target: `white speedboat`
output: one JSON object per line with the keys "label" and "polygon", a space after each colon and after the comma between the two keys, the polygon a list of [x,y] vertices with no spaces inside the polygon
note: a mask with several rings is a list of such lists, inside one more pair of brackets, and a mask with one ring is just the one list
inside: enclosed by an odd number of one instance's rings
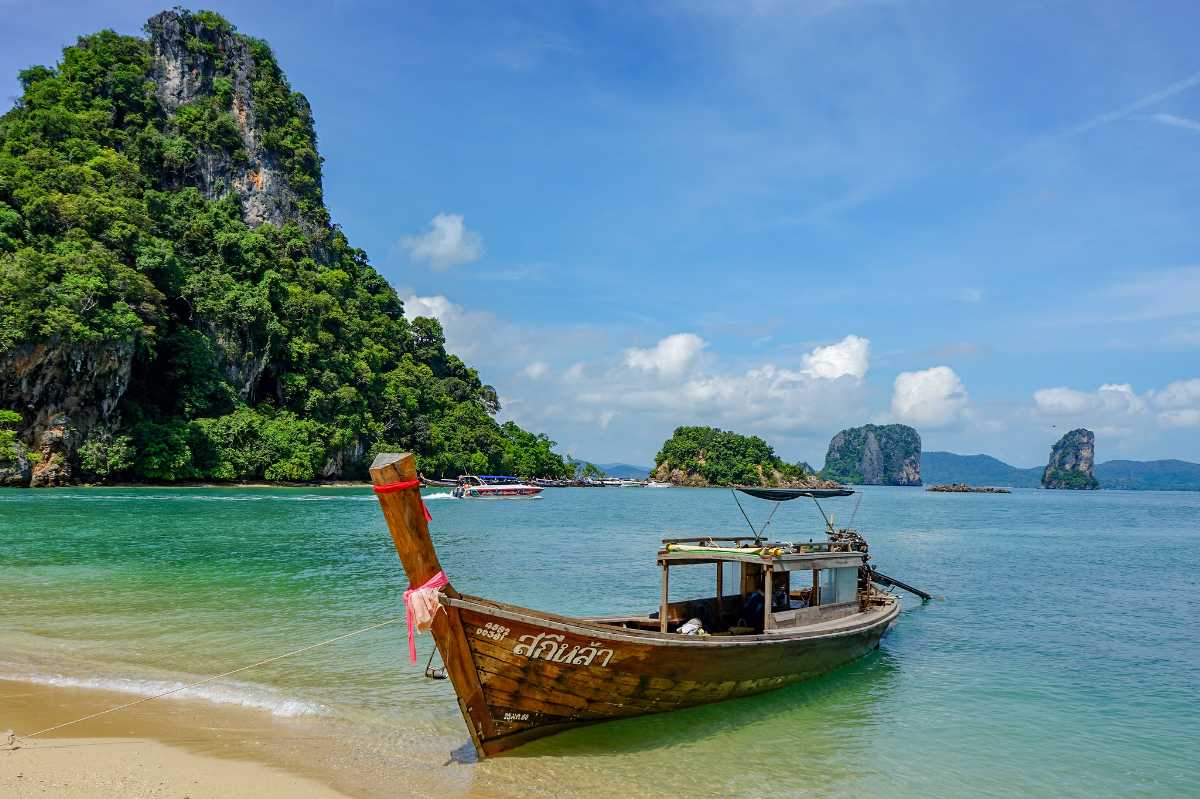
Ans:
{"label": "white speedboat", "polygon": [[655,481],[651,480],[651,481],[646,482],[644,487],[649,488],[669,488],[673,487],[671,483],[665,482]]}
{"label": "white speedboat", "polygon": [[536,497],[543,491],[542,487],[526,484],[512,476],[483,476],[465,475],[460,477],[459,484],[451,493],[455,496],[461,498],[510,499],[531,498]]}

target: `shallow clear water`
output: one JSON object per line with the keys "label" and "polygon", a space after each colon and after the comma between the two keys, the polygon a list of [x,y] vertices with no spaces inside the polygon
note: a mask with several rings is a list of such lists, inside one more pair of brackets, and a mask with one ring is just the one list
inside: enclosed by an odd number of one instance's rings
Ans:
{"label": "shallow clear water", "polygon": [[[877,653],[818,681],[735,702],[596,726],[535,742],[512,756],[480,763],[446,763],[451,751],[463,757],[467,735],[447,684],[420,675],[430,640],[420,640],[418,666],[407,663],[404,625],[397,624],[199,689],[200,697],[313,719],[314,726],[354,730],[355,757],[398,785],[420,776],[444,795],[595,796],[690,795],[879,796],[1200,796],[1200,638],[1196,570],[1200,568],[1200,493],[1017,491],[1010,495],[932,494],[913,489],[867,488],[857,518],[881,570],[945,597],[924,605],[907,596],[901,621]],[[0,490],[0,676],[148,693],[402,614],[403,575],[370,489],[157,489]],[[727,490],[556,489],[537,500],[487,503],[427,496],[442,564],[459,590],[570,614],[644,612],[656,605],[659,583],[653,555],[660,537],[744,531],[745,525]],[[808,540],[823,527],[814,507],[799,502],[783,506],[771,528],[779,539]],[[708,569],[673,576],[673,597],[710,590]],[[824,503],[842,519],[851,514],[854,498]],[[766,516],[765,503],[743,499],[758,521]]]}

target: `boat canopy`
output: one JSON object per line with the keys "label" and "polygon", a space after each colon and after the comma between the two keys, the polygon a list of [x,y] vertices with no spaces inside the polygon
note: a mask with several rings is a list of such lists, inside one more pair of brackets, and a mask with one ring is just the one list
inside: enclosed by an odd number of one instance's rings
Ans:
{"label": "boat canopy", "polygon": [[844,488],[834,489],[808,488],[757,488],[746,487],[736,489],[741,492],[756,498],[773,501],[786,501],[804,497],[817,499],[848,496],[854,494],[853,490]]}

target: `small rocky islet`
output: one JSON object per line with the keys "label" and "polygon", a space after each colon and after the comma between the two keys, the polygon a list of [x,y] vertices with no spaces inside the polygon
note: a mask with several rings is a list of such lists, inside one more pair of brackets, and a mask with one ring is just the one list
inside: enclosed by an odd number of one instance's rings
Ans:
{"label": "small rocky islet", "polygon": [[995,487],[983,487],[973,486],[962,483],[953,483],[931,486],[925,489],[930,492],[947,493],[982,493],[1005,494],[1012,493],[1010,489]]}

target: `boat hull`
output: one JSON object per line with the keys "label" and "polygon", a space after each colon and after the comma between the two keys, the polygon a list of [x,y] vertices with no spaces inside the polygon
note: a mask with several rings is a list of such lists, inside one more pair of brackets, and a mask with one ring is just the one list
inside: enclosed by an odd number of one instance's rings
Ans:
{"label": "boat hull", "polygon": [[478,748],[491,757],[528,741],[574,727],[614,719],[674,710],[759,693],[825,674],[875,649],[899,613],[899,602],[810,630],[750,636],[705,638],[630,630],[545,614],[470,597],[444,598],[462,627],[479,689],[473,702],[459,702]]}

